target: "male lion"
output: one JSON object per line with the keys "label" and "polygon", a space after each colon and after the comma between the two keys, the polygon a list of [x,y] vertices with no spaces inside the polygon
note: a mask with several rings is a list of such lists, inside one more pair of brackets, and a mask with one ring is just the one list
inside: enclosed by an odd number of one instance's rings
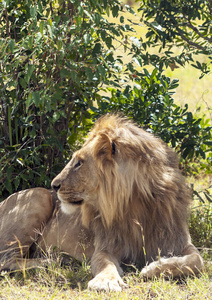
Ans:
{"label": "male lion", "polygon": [[[91,260],[91,266],[94,277],[88,284],[90,289],[119,291],[126,286],[120,276],[122,274],[121,263],[134,263],[143,268],[141,274],[146,278],[157,276],[162,273],[166,276],[179,276],[199,273],[203,266],[203,261],[198,251],[191,242],[187,224],[188,208],[191,202],[191,196],[178,167],[178,159],[176,154],[159,139],[139,128],[126,118],[115,115],[107,115],[98,120],[81,149],[74,154],[71,160],[56,178],[52,181],[52,185],[61,203],[61,209],[55,209],[53,214],[51,195],[46,189],[34,189],[18,193],[11,196],[1,204],[0,213],[2,222],[0,230],[1,240],[1,256],[2,268],[15,269],[17,262],[20,268],[23,263],[23,259],[36,236],[35,228],[41,231],[43,223],[47,223],[37,242],[40,248],[45,249],[50,246],[58,246],[61,250],[78,259],[82,259],[84,254]],[[29,265],[33,266],[37,264],[37,259],[28,260]],[[86,247],[81,246],[84,242]]]}

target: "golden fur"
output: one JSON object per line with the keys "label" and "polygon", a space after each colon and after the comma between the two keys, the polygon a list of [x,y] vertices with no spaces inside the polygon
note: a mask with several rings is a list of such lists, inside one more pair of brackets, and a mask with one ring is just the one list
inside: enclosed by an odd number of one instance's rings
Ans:
{"label": "golden fur", "polygon": [[[38,237],[38,233],[36,229],[42,230],[44,224],[51,216],[53,207],[50,193],[46,190],[41,188],[35,188],[37,189],[26,190],[12,195],[2,202],[0,204],[0,270],[4,269],[8,269],[12,270],[18,268],[22,268],[25,259],[23,259],[27,254],[31,245]],[[28,260],[28,266],[31,267],[38,265],[34,260]]]}
{"label": "golden fur", "polygon": [[[81,251],[77,245],[83,240],[77,237],[82,230],[89,238],[90,244],[84,254],[91,258],[91,265],[94,278],[89,283],[89,288],[101,290],[121,290],[125,285],[120,276],[122,272],[120,266],[121,262],[136,263],[142,268],[141,274],[146,277],[157,276],[161,273],[174,276],[187,275],[197,273],[203,266],[202,259],[197,250],[191,243],[187,224],[188,208],[192,199],[178,167],[178,159],[176,154],[159,139],[139,128],[132,122],[125,118],[115,115],[108,115],[99,119],[90,133],[84,145],[79,151],[75,152],[71,160],[57,177],[53,180],[52,185],[56,191],[61,204],[62,212],[58,211],[59,217],[56,222],[53,216],[48,223],[39,244],[55,245],[55,230],[59,230],[62,238],[65,229],[61,229],[64,219],[64,212],[71,215],[65,217],[66,230],[70,239],[65,242],[61,249],[78,258],[83,255],[76,255]],[[57,229],[52,229],[57,222]],[[70,241],[72,247],[67,247]],[[63,243],[60,239],[59,246]],[[71,242],[71,236],[75,237]]]}

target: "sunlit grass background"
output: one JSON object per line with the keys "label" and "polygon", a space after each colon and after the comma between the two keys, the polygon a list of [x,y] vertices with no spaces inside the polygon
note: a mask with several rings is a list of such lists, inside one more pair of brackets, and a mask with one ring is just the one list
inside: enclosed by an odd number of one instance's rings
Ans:
{"label": "sunlit grass background", "polygon": [[[179,105],[183,106],[187,103],[191,112],[195,113],[201,108],[200,114],[206,115],[210,120],[212,125],[212,74],[205,75],[202,79],[199,79],[202,73],[191,65],[187,64],[183,67],[177,64],[177,68],[172,71],[170,67],[165,70],[165,75],[173,79],[176,78],[179,80],[179,86],[176,90],[174,97],[176,104],[181,104]],[[136,5],[134,8],[135,16],[125,10],[123,14],[126,23],[127,23],[135,29],[135,32],[130,33],[129,36],[135,36],[138,38],[142,37],[145,41],[145,35],[148,29],[140,21],[141,14],[137,10]],[[125,38],[120,37],[115,44],[116,46],[116,54],[122,56],[124,62],[127,63],[129,62],[130,58],[127,53],[124,49],[124,46],[119,42],[123,42]],[[210,60],[206,56],[202,55],[198,56],[198,61],[207,63],[211,67]],[[112,22],[118,22],[119,18],[117,19],[110,16],[107,18]],[[174,54],[180,53],[180,49],[175,46]],[[155,48],[148,51],[152,53],[154,52],[157,53],[157,48]],[[130,19],[136,25],[134,25],[127,21]],[[197,57],[194,56],[194,63]],[[122,1],[125,3],[128,1]]]}

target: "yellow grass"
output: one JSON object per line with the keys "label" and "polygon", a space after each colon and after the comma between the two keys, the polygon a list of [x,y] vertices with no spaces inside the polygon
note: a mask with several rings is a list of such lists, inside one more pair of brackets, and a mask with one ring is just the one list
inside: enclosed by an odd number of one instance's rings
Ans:
{"label": "yellow grass", "polygon": [[212,121],[212,110],[210,112],[209,108],[212,109],[212,96],[211,98],[212,92],[212,74],[206,75],[201,79],[199,79],[200,75],[200,71],[199,71],[190,65],[186,65],[185,68],[181,67],[172,71],[169,69],[166,71],[166,75],[170,77],[179,79],[179,86],[176,90],[176,94],[173,96],[176,102],[183,106],[187,103],[189,106],[189,110],[195,112],[198,107],[201,107],[202,113],[207,113],[207,115]]}
{"label": "yellow grass", "polygon": [[[212,299],[212,284],[211,280],[212,274],[212,267],[210,261],[206,265],[206,271],[198,278],[188,278],[183,281],[165,280],[164,278],[156,279],[145,282],[140,277],[139,272],[131,273],[126,274],[124,278],[129,287],[123,291],[118,293],[116,292],[102,293],[90,291],[86,288],[82,289],[80,280],[78,283],[78,288],[72,288],[72,278],[67,278],[67,283],[64,282],[64,270],[62,275],[62,269],[54,270],[53,275],[48,274],[38,270],[36,272],[41,274],[35,276],[40,276],[40,282],[31,275],[24,283],[22,279],[12,278],[7,275],[4,276],[0,282],[0,299],[34,299],[97,299],[145,299],[171,299],[169,300],[178,299]],[[86,285],[87,281],[82,284]]]}

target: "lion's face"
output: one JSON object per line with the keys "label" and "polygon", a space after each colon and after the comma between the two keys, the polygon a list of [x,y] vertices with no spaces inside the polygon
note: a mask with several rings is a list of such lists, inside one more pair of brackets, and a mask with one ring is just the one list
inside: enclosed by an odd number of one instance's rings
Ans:
{"label": "lion's face", "polygon": [[60,173],[56,176],[52,182],[52,186],[57,192],[58,197],[61,202],[61,206],[62,210],[66,213],[70,213],[74,212],[77,207],[81,206],[87,202],[92,203],[96,201],[96,191],[98,187],[97,166],[92,154],[92,145],[88,144],[74,154],[71,160]]}

